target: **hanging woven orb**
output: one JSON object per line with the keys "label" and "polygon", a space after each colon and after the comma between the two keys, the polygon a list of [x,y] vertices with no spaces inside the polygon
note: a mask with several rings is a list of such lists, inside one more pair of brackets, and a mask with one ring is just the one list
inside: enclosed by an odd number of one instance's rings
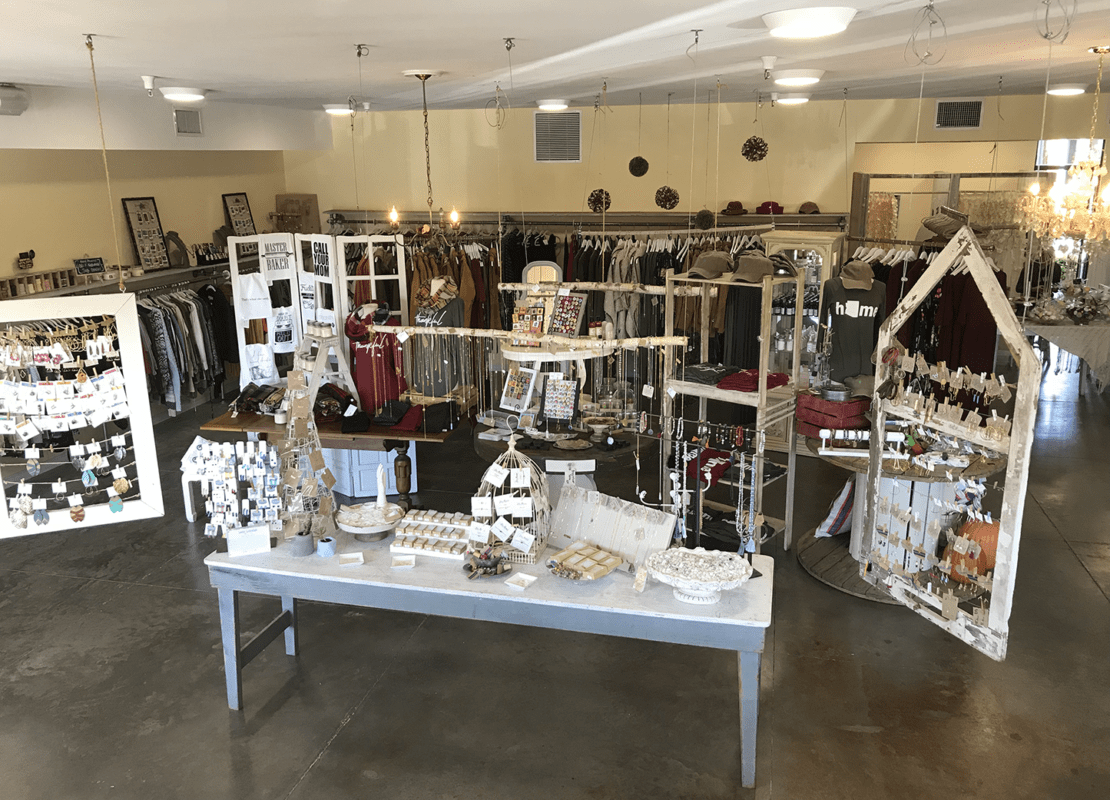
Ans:
{"label": "hanging woven orb", "polygon": [[611,198],[609,193],[603,189],[596,189],[590,193],[587,203],[590,210],[597,213],[608,210],[611,205]]}
{"label": "hanging woven orb", "polygon": [[746,140],[742,147],[741,154],[748,160],[752,162],[757,162],[763,160],[766,156],[768,152],[768,145],[761,137],[753,136]]}
{"label": "hanging woven orb", "polygon": [[707,209],[702,209],[695,215],[694,220],[695,227],[702,230],[707,230],[713,227],[715,218],[713,212]]}
{"label": "hanging woven orb", "polygon": [[657,190],[655,197],[656,205],[666,210],[672,210],[679,204],[679,193],[674,189],[666,185]]}
{"label": "hanging woven orb", "polygon": [[635,177],[642,177],[648,172],[649,164],[647,160],[639,155],[630,160],[629,165],[629,172]]}

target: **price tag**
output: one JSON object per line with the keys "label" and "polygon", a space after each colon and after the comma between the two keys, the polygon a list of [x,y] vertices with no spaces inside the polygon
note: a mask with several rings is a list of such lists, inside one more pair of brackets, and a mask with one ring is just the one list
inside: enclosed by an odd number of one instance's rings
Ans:
{"label": "price tag", "polygon": [[40,448],[25,448],[25,457],[28,459],[40,459]]}
{"label": "price tag", "polygon": [[32,506],[33,510],[46,510],[46,498],[36,498],[32,500]]}
{"label": "price tag", "polygon": [[66,481],[59,481],[51,484],[52,491],[57,495],[64,494],[66,490]]}
{"label": "price tag", "polygon": [[87,453],[91,455],[96,454],[102,452],[100,442],[90,442],[86,447]]}
{"label": "price tag", "polygon": [[530,468],[525,467],[511,469],[511,481],[510,486],[514,489],[529,489],[531,484]]}
{"label": "price tag", "polygon": [[31,493],[32,489],[30,485],[24,483],[20,483],[17,487],[17,494],[22,495],[28,495]]}
{"label": "price tag", "polygon": [[570,292],[570,289],[565,287],[559,289],[557,293],[560,296],[569,296]]}
{"label": "price tag", "polygon": [[485,496],[481,497],[471,497],[472,508],[471,515],[476,518],[491,518],[494,516],[493,509],[493,500],[492,496]]}
{"label": "price tag", "polygon": [[82,506],[83,502],[82,498],[80,494],[76,494],[68,496],[67,500],[70,507],[75,507]]}
{"label": "price tag", "polygon": [[645,384],[642,388],[642,395],[646,398],[650,399],[653,398],[655,391],[654,386],[650,384]]}
{"label": "price tag", "polygon": [[498,515],[513,515],[516,507],[515,498],[513,495],[499,495],[494,498],[494,506]]}
{"label": "price tag", "polygon": [[531,518],[533,513],[532,498],[527,496],[522,497],[514,497],[512,505],[511,515],[515,517],[524,518]]}
{"label": "price tag", "polygon": [[509,471],[497,464],[492,464],[487,470],[485,474],[484,479],[494,486],[501,487],[504,483],[505,478],[509,475]]}
{"label": "price tag", "polygon": [[500,517],[491,527],[491,531],[496,537],[502,541],[509,541],[516,529],[503,517]]}
{"label": "price tag", "polygon": [[126,437],[122,435],[116,435],[111,438],[111,443],[113,448],[122,447],[126,447]]}
{"label": "price tag", "polygon": [[474,522],[469,525],[468,532],[468,536],[469,540],[482,544],[488,543],[491,526],[487,524]]}
{"label": "price tag", "polygon": [[112,475],[114,479],[126,478],[126,470],[121,467],[112,470]]}
{"label": "price tag", "polygon": [[106,488],[106,492],[109,497],[113,497],[118,495],[118,493],[115,489],[113,485],[109,484]]}
{"label": "price tag", "polygon": [[19,507],[19,503],[18,498],[12,496],[9,500],[9,505],[10,509],[14,510]]}
{"label": "price tag", "polygon": [[677,392],[673,387],[671,387],[667,389],[667,393],[672,399],[676,396]]}
{"label": "price tag", "polygon": [[69,447],[69,454],[71,459],[75,457],[81,457],[85,455],[85,449],[83,445],[79,444],[74,445]]}
{"label": "price tag", "polygon": [[407,332],[403,331],[398,333],[396,337],[399,343],[403,343],[408,340],[409,336]]}
{"label": "price tag", "polygon": [[524,530],[518,528],[514,530],[511,541],[509,543],[512,547],[521,551],[526,552],[530,551],[535,540],[535,536]]}

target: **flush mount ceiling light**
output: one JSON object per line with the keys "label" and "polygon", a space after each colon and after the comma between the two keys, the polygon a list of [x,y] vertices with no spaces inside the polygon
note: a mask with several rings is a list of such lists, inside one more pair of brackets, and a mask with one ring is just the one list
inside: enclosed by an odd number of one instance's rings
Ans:
{"label": "flush mount ceiling light", "polygon": [[569,107],[567,101],[560,99],[545,99],[537,102],[538,110],[549,112],[554,112],[566,110]]}
{"label": "flush mount ceiling light", "polygon": [[810,95],[805,93],[794,93],[780,94],[772,93],[772,100],[777,103],[783,105],[799,105],[808,103],[810,99]]}
{"label": "flush mount ceiling light", "polygon": [[814,85],[820,81],[824,74],[824,70],[814,69],[792,69],[790,70],[781,70],[772,72],[771,76],[777,85],[794,87]]}
{"label": "flush mount ceiling light", "polygon": [[324,104],[323,107],[327,114],[337,116],[348,116],[354,114],[354,109],[351,103],[335,104]]}
{"label": "flush mount ceiling light", "polygon": [[1056,96],[1072,96],[1081,95],[1086,92],[1087,86],[1083,84],[1055,84],[1048,88],[1047,93]]}
{"label": "flush mount ceiling light", "polygon": [[857,12],[855,8],[847,7],[816,7],[784,10],[763,15],[762,20],[769,30],[771,36],[778,38],[793,39],[811,39],[834,35],[843,31],[847,28]]}
{"label": "flush mount ceiling light", "polygon": [[159,90],[163,95],[166,100],[177,102],[198,102],[205,99],[206,93],[203,89],[188,87],[159,87]]}

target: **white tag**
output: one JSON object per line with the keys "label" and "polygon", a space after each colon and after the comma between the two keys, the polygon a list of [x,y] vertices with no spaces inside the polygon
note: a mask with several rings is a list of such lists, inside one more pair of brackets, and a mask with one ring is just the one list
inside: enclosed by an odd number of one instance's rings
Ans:
{"label": "white tag", "polygon": [[70,507],[77,507],[83,505],[83,501],[81,495],[75,494],[71,495],[67,498]]}
{"label": "white tag", "polygon": [[109,497],[113,497],[118,495],[118,493],[115,489],[113,485],[109,484],[106,488],[106,492]]}
{"label": "white tag", "polygon": [[30,459],[40,459],[40,448],[25,448],[25,458]]}
{"label": "white tag", "polygon": [[126,447],[126,440],[125,436],[121,435],[116,435],[111,438],[111,443],[113,448],[122,447]]}
{"label": "white tag", "polygon": [[17,484],[17,494],[22,495],[28,495],[31,493],[32,489],[31,485],[23,483]]}
{"label": "white tag", "polygon": [[409,335],[406,331],[402,331],[396,335],[398,342],[403,343],[409,339]]}
{"label": "white tag", "polygon": [[522,518],[531,518],[533,513],[532,498],[527,496],[522,497],[513,497],[511,516]]}
{"label": "white tag", "polygon": [[32,506],[33,510],[46,510],[46,498],[36,498],[32,500]]}
{"label": "white tag", "polygon": [[489,535],[491,530],[491,526],[487,524],[474,522],[469,525],[468,532],[468,536],[469,540],[482,544],[488,543]]}
{"label": "white tag", "polygon": [[516,506],[515,504],[515,496],[506,494],[495,496],[494,501],[495,510],[498,515],[513,515]]}
{"label": "white tag", "polygon": [[565,287],[559,289],[557,293],[560,296],[569,296],[570,292],[570,289]]}
{"label": "white tag", "polygon": [[500,517],[491,527],[491,531],[496,537],[502,541],[508,541],[516,530],[504,517]]}
{"label": "white tag", "polygon": [[268,525],[262,524],[227,530],[228,557],[235,557],[270,551],[270,530]]}
{"label": "white tag", "polygon": [[86,447],[87,454],[93,455],[91,454],[97,454],[101,452],[101,446],[99,442],[90,442]]}
{"label": "white tag", "polygon": [[124,468],[120,467],[119,468],[113,469],[111,473],[114,479],[126,478],[126,472]]}
{"label": "white tag", "polygon": [[642,395],[649,399],[653,398],[655,391],[654,387],[650,384],[645,384],[642,388]]}
{"label": "white tag", "polygon": [[18,498],[14,497],[9,498],[9,505],[10,509],[16,509],[19,507],[19,503]]}
{"label": "white tag", "polygon": [[600,501],[600,491],[587,491],[587,500],[589,504],[594,505],[598,504]]}
{"label": "white tag", "polygon": [[677,393],[674,387],[669,387],[667,390],[667,394],[673,399],[676,395]]}
{"label": "white tag", "polygon": [[56,495],[60,494],[64,494],[66,490],[66,481],[59,481],[51,484],[52,490]]}
{"label": "white tag", "polygon": [[531,484],[530,468],[525,467],[511,469],[511,481],[510,486],[514,489],[529,489]]}
{"label": "white tag", "polygon": [[514,548],[524,552],[529,552],[536,538],[530,533],[521,529],[515,529],[509,544]]}
{"label": "white tag", "polygon": [[494,486],[499,487],[503,485],[505,478],[509,475],[509,471],[499,465],[493,463],[487,470],[484,479]]}
{"label": "white tag", "polygon": [[69,447],[69,454],[71,459],[74,457],[85,456],[85,449],[83,445],[79,444],[74,445]]}
{"label": "white tag", "polygon": [[493,511],[493,500],[492,496],[483,496],[481,497],[472,497],[471,502],[472,506],[471,515],[476,518],[491,518],[494,516]]}

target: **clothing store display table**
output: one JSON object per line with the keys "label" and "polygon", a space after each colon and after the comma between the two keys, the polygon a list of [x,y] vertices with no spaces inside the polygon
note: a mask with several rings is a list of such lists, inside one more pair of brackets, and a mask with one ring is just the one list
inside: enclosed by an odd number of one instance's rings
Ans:
{"label": "clothing store display table", "polygon": [[[736,651],[738,655],[741,773],[743,786],[754,786],[761,657],[771,616],[774,562],[769,556],[753,555],[753,566],[759,574],[736,590],[723,592],[719,603],[711,605],[685,604],[675,599],[672,588],[651,579],[642,594],[633,590],[631,574],[620,572],[592,582],[571,582],[549,575],[542,566],[516,565],[516,570],[538,576],[538,580],[523,592],[506,585],[503,579],[466,580],[456,562],[418,557],[414,569],[393,570],[387,545],[365,545],[340,534],[339,553],[363,551],[364,564],[341,567],[339,557],[293,557],[284,543],[271,552],[232,558],[225,553],[213,553],[205,559],[212,585],[218,590],[228,707],[242,710],[242,669],[272,641],[284,634],[286,654],[298,655],[297,606],[303,600],[615,636]],[[240,645],[238,592],[280,597],[282,612],[246,644]]]}
{"label": "clothing store display table", "polygon": [[1093,323],[1085,325],[1077,325],[1069,321],[1057,324],[1027,323],[1023,326],[1026,335],[1036,335],[1056,345],[1061,349],[1077,356],[1081,361],[1081,373],[1079,385],[1079,394],[1085,394],[1085,372],[1089,369],[1104,387],[1110,384],[1110,323]]}
{"label": "clothing store display table", "polygon": [[[352,433],[342,433],[342,421],[337,420],[330,422],[318,422],[317,426],[321,447],[325,449],[382,449],[382,440],[444,442],[452,432],[425,433],[421,431],[404,431],[371,425],[366,432]],[[254,434],[264,438],[285,436],[287,425],[275,423],[273,416],[255,413],[243,412],[233,417],[230,411],[201,425],[200,431],[243,434]]]}
{"label": "clothing store display table", "polygon": [[[637,452],[637,438],[641,458],[654,451],[658,440],[653,437],[638,435],[630,431],[623,431],[612,434],[616,440],[629,442],[627,446],[609,450],[594,445],[585,434],[579,439],[591,445],[587,448],[576,450],[566,450],[559,448],[552,441],[548,450],[521,449],[517,447],[519,452],[540,463],[543,459],[560,460],[569,460],[592,459],[600,465],[627,465],[634,464]],[[474,434],[474,448],[477,455],[486,461],[492,462],[507,450],[507,441],[488,440],[479,438],[478,433],[493,429],[479,425]]]}

